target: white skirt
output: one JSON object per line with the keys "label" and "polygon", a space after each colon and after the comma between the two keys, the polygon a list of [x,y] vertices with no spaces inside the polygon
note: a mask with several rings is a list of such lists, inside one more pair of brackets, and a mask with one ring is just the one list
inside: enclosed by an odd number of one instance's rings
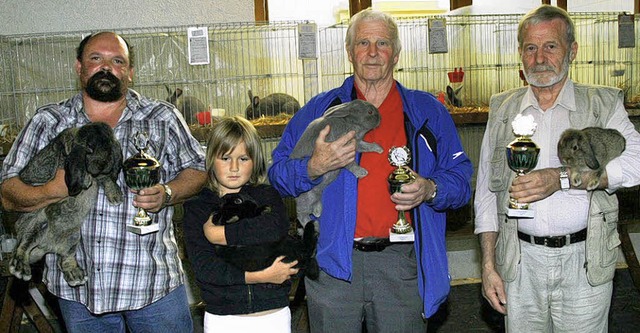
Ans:
{"label": "white skirt", "polygon": [[289,306],[280,309],[265,311],[265,314],[260,313],[244,315],[217,315],[205,312],[204,317],[204,333],[253,333],[257,332],[266,333],[291,333],[291,314]]}

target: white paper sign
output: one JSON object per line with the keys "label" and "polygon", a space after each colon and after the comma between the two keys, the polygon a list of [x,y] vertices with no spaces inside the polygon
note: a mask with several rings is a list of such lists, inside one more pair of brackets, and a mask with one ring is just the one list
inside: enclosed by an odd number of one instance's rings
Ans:
{"label": "white paper sign", "polygon": [[299,56],[300,59],[317,59],[317,25],[314,23],[303,23],[298,25],[298,34]]}
{"label": "white paper sign", "polygon": [[208,27],[189,27],[188,30],[188,51],[189,63],[192,65],[198,65],[209,64],[209,54],[208,31]]}
{"label": "white paper sign", "polygon": [[445,19],[429,19],[428,21],[429,53],[448,53],[448,45],[446,27],[446,23]]}

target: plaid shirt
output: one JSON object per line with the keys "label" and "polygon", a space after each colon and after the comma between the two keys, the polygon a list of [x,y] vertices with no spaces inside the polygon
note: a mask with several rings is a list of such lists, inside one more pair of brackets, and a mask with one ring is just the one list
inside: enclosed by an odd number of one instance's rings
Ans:
{"label": "plaid shirt", "polygon": [[[123,204],[115,206],[109,204],[101,188],[97,203],[86,219],[81,230],[82,236],[76,252],[76,258],[89,277],[87,284],[77,287],[69,287],[57,265],[58,255],[47,254],[44,281],[53,294],[64,299],[81,302],[94,314],[139,309],[158,300],[183,283],[184,277],[175,239],[172,221],[173,207],[166,207],[156,214],[149,214],[159,225],[159,232],[141,236],[127,231],[125,226],[131,223],[137,210],[133,205],[133,195],[125,185],[124,176],[121,172],[118,181],[125,196]],[[149,136],[149,146],[146,152],[158,159],[162,166],[160,182],[165,183],[173,179],[183,170],[190,168],[204,171],[204,153],[173,105],[141,96],[131,89],[127,95],[127,106],[114,130],[115,135],[122,145],[124,160],[137,153],[132,138],[137,131],[146,131]],[[18,175],[33,155],[66,128],[81,126],[90,122],[83,109],[82,95],[78,94],[70,99],[41,107],[18,136],[2,166],[2,179],[7,179]]]}

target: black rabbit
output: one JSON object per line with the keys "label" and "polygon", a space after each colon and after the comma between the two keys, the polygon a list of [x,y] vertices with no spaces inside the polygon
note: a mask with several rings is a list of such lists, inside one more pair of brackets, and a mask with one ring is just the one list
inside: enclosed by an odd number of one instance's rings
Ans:
{"label": "black rabbit", "polygon": [[[317,241],[317,236],[314,225],[311,223],[305,228],[302,240],[294,236],[288,235],[278,241],[255,245],[214,245],[216,254],[228,262],[244,271],[258,271],[269,267],[278,256],[285,256],[284,262],[298,261],[296,267],[301,269],[308,278],[317,279],[319,272],[318,264],[315,259],[315,249]],[[244,218],[250,218],[270,212],[271,208],[267,206],[258,207],[254,199],[243,193],[231,193],[225,195],[220,209],[212,214],[212,222],[216,225],[223,225],[235,223]]]}

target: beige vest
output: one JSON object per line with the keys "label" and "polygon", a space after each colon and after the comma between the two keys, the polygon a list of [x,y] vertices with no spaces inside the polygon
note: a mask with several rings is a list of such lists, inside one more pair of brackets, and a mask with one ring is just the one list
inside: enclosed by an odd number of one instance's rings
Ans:
{"label": "beige vest", "polygon": [[[520,244],[517,234],[517,220],[506,217],[509,197],[508,188],[516,174],[507,166],[505,148],[513,138],[511,123],[519,111],[519,107],[528,87],[523,87],[495,95],[491,99],[487,131],[496,137],[491,161],[489,189],[497,195],[499,234],[496,245],[496,260],[497,270],[505,281],[509,282],[514,280],[517,272],[516,267],[520,259]],[[614,275],[620,241],[617,231],[618,213],[618,200],[614,193],[610,195],[603,190],[592,191],[589,207],[588,228],[586,244],[586,261],[587,277],[590,284],[594,286],[610,281]],[[622,91],[616,88],[578,84],[574,83],[577,111],[570,112],[570,127],[579,129],[590,126],[604,127],[613,112],[615,103],[622,98]]]}

